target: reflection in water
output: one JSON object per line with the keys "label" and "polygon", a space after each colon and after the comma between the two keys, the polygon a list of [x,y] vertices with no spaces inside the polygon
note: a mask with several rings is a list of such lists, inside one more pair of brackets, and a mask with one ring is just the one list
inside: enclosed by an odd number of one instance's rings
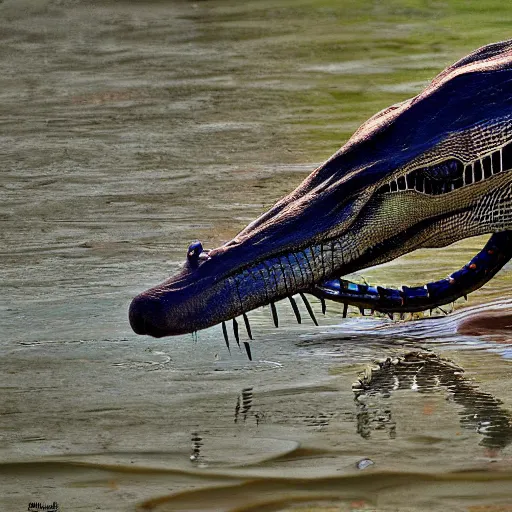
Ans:
{"label": "reflection in water", "polygon": [[[387,430],[390,438],[396,437],[396,425],[392,418],[391,404],[389,400],[393,391],[408,389],[421,393],[428,393],[445,388],[453,401],[464,408],[460,415],[460,423],[463,428],[477,431],[483,438],[480,444],[489,448],[503,448],[512,442],[512,432],[511,413],[501,407],[502,402],[488,393],[483,392],[463,377],[463,369],[451,362],[431,353],[421,352],[412,352],[394,360],[388,358],[383,362],[367,368],[358,382],[353,385],[358,410],[357,417],[357,432],[364,438],[369,438],[373,430]],[[370,404],[366,403],[367,397],[380,397],[379,402]]]}
{"label": "reflection in water", "polygon": [[253,387],[243,388],[241,394],[237,398],[237,402],[235,407],[235,411],[234,422],[236,425],[241,419],[244,424],[249,416],[254,417],[257,427],[264,418],[263,412],[253,410]]}
{"label": "reflection in water", "polygon": [[191,438],[192,444],[192,452],[190,458],[191,461],[195,463],[201,462],[203,458],[201,454],[201,449],[204,444],[203,439],[197,432],[192,432]]}
{"label": "reflection in water", "polygon": [[336,416],[334,412],[323,412],[319,411],[319,412],[313,415],[309,415],[303,418],[304,423],[309,426],[314,427],[319,427],[320,429],[328,426],[332,418]]}
{"label": "reflection in water", "polygon": [[388,432],[390,440],[396,438],[396,423],[393,421],[390,408],[380,409],[366,404],[362,402],[358,402],[357,423],[357,433],[365,439],[369,439],[371,435],[372,430],[384,430]]}
{"label": "reflection in water", "polygon": [[[253,388],[252,387],[248,388],[244,388],[241,393],[237,399],[237,403],[235,409],[235,417],[234,422],[238,423],[240,416],[242,417],[244,422],[246,421],[248,413],[249,413],[252,407],[253,395]],[[258,417],[257,420],[258,423]]]}

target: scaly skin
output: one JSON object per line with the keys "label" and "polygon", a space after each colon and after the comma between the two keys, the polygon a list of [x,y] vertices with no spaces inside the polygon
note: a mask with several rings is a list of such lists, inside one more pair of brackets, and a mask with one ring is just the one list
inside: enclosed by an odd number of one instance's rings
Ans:
{"label": "scaly skin", "polygon": [[[134,332],[158,337],[192,332],[238,317],[255,308],[275,302],[298,293],[312,293],[321,297],[360,305],[365,289],[352,296],[334,294],[336,280],[349,273],[394,259],[419,248],[442,247],[467,237],[495,232],[491,240],[495,256],[485,258],[485,250],[478,257],[478,273],[469,266],[451,275],[455,285],[449,289],[439,280],[437,299],[430,291],[436,283],[426,285],[427,293],[415,298],[423,307],[461,295],[480,286],[512,256],[508,230],[512,230],[512,40],[483,47],[446,69],[418,96],[380,112],[360,127],[345,145],[292,192],[226,244],[208,252],[197,243],[190,246],[184,268],[179,274],[135,297],[130,307],[129,318]],[[414,311],[413,292],[402,289],[402,303],[395,301],[392,291],[383,289],[376,308],[385,311]]]}
{"label": "scaly skin", "polygon": [[[364,313],[365,309],[391,314],[396,313],[408,313],[419,312],[433,309],[456,300],[479,288],[493,277],[512,257],[512,231],[504,231],[493,235],[483,249],[466,265],[446,278],[420,286],[414,287],[403,286],[401,290],[395,289],[355,284],[345,280],[337,279],[326,281],[314,287],[310,293],[321,299],[326,299],[356,306]],[[344,317],[348,309],[345,307]]]}

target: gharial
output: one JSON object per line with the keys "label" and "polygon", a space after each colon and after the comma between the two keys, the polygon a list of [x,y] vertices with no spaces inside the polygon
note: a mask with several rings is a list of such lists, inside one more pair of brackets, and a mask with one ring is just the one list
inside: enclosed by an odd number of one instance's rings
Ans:
{"label": "gharial", "polygon": [[[214,250],[204,250],[199,241],[189,246],[186,262],[181,272],[134,298],[129,311],[130,324],[136,333],[159,337],[193,332],[222,322],[227,343],[226,321],[232,319],[235,338],[239,342],[237,317],[242,316],[250,338],[252,334],[246,312],[270,303],[274,319],[278,323],[275,302],[288,297],[298,318],[300,314],[293,294],[301,294],[307,309],[316,323],[311,307],[304,294],[312,294],[322,301],[331,300],[387,313],[422,311],[451,302],[480,287],[497,273],[512,256],[512,40],[485,45],[444,70],[418,96],[383,110],[364,123],[341,149],[315,171],[296,189],[248,226],[229,242]],[[388,288],[359,285],[340,279],[344,275],[391,260],[419,248],[440,248],[464,238],[487,233],[493,234],[484,248],[466,265],[446,278],[417,287]]]}

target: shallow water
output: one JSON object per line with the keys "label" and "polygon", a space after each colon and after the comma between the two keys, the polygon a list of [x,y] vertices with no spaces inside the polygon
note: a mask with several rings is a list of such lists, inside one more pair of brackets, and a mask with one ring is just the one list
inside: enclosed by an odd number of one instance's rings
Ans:
{"label": "shallow water", "polygon": [[[177,270],[191,241],[201,239],[207,248],[220,245],[295,186],[374,112],[418,92],[442,68],[482,44],[508,37],[512,11],[505,2],[339,2],[326,1],[78,2],[6,1],[0,4],[1,263],[0,500],[2,510],[24,510],[29,501],[58,501],[63,510],[460,510],[471,511],[512,510],[511,337],[507,330],[474,336],[457,334],[460,321],[485,309],[499,315],[512,309],[509,266],[450,315],[405,322],[351,315],[342,321],[340,306],[331,306],[318,329],[307,320],[297,327],[290,306],[279,303],[282,328],[274,329],[267,309],[249,313],[255,337],[252,364],[238,348],[227,354],[219,326],[191,336],[154,340],[132,334],[125,315],[131,297]],[[466,262],[484,244],[485,236],[439,250],[421,251],[361,274],[372,283],[413,284],[439,278]],[[380,370],[375,366],[364,393],[351,387],[375,360],[402,358],[412,351],[437,356],[417,362],[400,359]]]}

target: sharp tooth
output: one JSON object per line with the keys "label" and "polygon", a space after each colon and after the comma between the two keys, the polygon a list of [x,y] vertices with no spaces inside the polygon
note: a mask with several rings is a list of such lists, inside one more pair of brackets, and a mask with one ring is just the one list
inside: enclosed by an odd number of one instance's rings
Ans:
{"label": "sharp tooth", "polygon": [[288,297],[295,315],[298,323],[301,324],[301,316],[296,302],[294,298],[290,296]]}
{"label": "sharp tooth", "polygon": [[270,303],[272,315],[274,324],[276,328],[279,326],[278,317],[276,307],[274,303],[272,302]]}
{"label": "sharp tooth", "polygon": [[324,316],[326,313],[326,303],[324,298],[322,297],[320,297],[320,298],[322,313]]}
{"label": "sharp tooth", "polygon": [[309,314],[312,320],[317,327],[318,325],[318,323],[315,316],[312,308],[304,293],[300,293],[300,295]]}
{"label": "sharp tooth", "polygon": [[250,361],[252,361],[252,357],[250,345],[248,342],[244,341],[244,346],[248,357]]}
{"label": "sharp tooth", "polygon": [[251,340],[253,339],[250,325],[249,320],[246,314],[247,313],[243,313],[243,317],[247,332],[248,336]]}
{"label": "sharp tooth", "polygon": [[240,344],[239,333],[238,324],[235,318],[233,318],[233,330],[235,338],[236,341],[239,348],[240,348]]}
{"label": "sharp tooth", "polygon": [[230,347],[227,330],[225,322],[223,320],[222,324],[222,328],[223,334],[227,348],[230,353]]}
{"label": "sharp tooth", "polygon": [[503,169],[503,153],[502,149],[504,148],[500,148],[499,152],[500,156],[500,171],[499,169],[500,173]]}

